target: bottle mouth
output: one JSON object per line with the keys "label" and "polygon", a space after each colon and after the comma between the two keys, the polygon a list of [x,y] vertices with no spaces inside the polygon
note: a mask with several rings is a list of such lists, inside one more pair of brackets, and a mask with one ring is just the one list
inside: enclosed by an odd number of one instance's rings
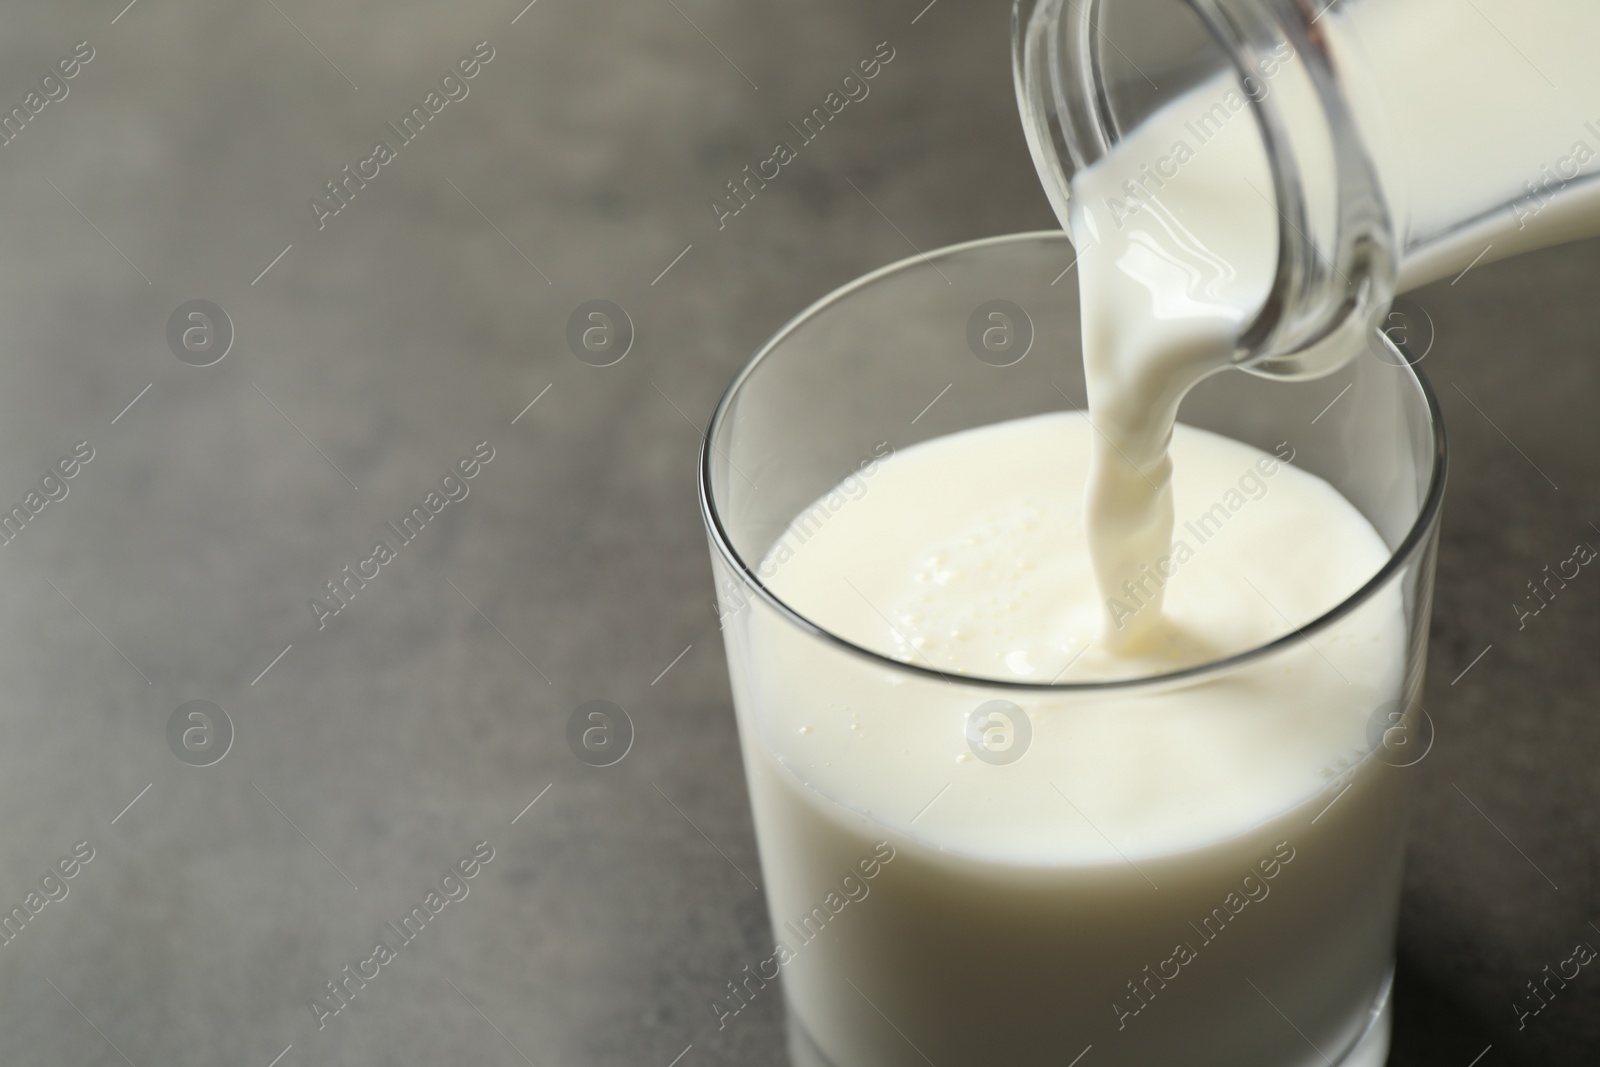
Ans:
{"label": "bottle mouth", "polygon": [[764,362],[780,351],[787,340],[879,283],[913,271],[936,269],[938,262],[1017,242],[1069,242],[1063,233],[1058,231],[1014,234],[963,243],[910,257],[872,272],[823,297],[786,324],[754,354],[721,395],[701,443],[698,483],[700,506],[713,553],[725,563],[740,584],[740,593],[758,600],[795,628],[875,667],[910,676],[962,686],[1022,693],[1100,693],[1116,691],[1158,691],[1198,684],[1282,652],[1302,640],[1313,640],[1396,582],[1429,550],[1441,508],[1447,467],[1445,432],[1441,410],[1431,385],[1415,363],[1387,334],[1378,334],[1393,358],[1384,360],[1406,378],[1400,389],[1414,392],[1419,412],[1425,412],[1427,440],[1426,487],[1420,494],[1415,518],[1393,547],[1386,562],[1371,578],[1335,605],[1305,625],[1241,652],[1170,672],[1092,681],[1039,682],[944,671],[893,658],[844,638],[789,605],[768,586],[759,570],[765,544],[755,551],[740,547],[723,514],[727,504],[717,487],[730,482],[727,469],[738,399]]}
{"label": "bottle mouth", "polygon": [[1255,373],[1278,378],[1310,378],[1332,372],[1360,350],[1395,290],[1396,259],[1388,210],[1334,65],[1328,22],[1288,4],[1246,0],[1015,0],[1013,12],[1013,75],[1025,135],[1049,200],[1065,227],[1069,221],[1072,176],[1100,162],[1153,115],[1209,82],[1226,84],[1240,110],[1248,111],[1270,171],[1272,198],[1278,221],[1276,260],[1268,290],[1254,319],[1241,334],[1233,362]]}

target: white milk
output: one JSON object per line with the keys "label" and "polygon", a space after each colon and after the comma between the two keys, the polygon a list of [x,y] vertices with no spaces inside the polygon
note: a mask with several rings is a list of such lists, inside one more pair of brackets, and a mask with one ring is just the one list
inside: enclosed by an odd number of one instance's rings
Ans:
{"label": "white milk", "polygon": [[[1151,116],[1098,165],[1073,177],[1070,230],[1077,245],[1089,405],[1099,434],[1089,486],[1090,540],[1101,590],[1108,599],[1166,541],[1171,522],[1164,441],[1182,397],[1196,381],[1231,364],[1239,331],[1251,321],[1269,292],[1279,226],[1272,177],[1249,106],[1230,75],[1199,86]],[[1600,232],[1600,67],[1591,54],[1600,37],[1600,5],[1563,0],[1484,4],[1477,12],[1449,0],[1394,0],[1348,4],[1319,22],[1356,104],[1374,163],[1393,194],[1402,291],[1511,254]],[[1119,625],[1108,611],[1106,638],[1116,648],[1152,638],[1153,613]],[[1302,60],[1284,45],[1255,84],[1257,93],[1277,93],[1282,69]],[[1305,174],[1312,185],[1328,176]]]}
{"label": "white milk", "polygon": [[1320,21],[1337,61],[1360,77],[1361,124],[1380,174],[1396,192],[1397,226],[1408,252],[1401,262],[1400,291],[1442,278],[1452,278],[1487,249],[1479,264],[1600,232],[1600,80],[1594,49],[1600,41],[1600,6],[1585,0],[1476,0],[1469,6],[1450,0],[1365,0]]}
{"label": "white milk", "polygon": [[[808,635],[756,601],[730,663],[777,947],[714,1009],[725,1022],[780,972],[796,1023],[835,1067],[1064,1067],[1093,1045],[1091,1064],[1310,1065],[1337,1059],[1366,1028],[1392,959],[1401,852],[1400,772],[1366,757],[1368,716],[1405,686],[1406,616],[1394,586],[1327,630],[1269,659],[1177,690],[1089,696],[1015,690],[1007,761],[970,742],[972,714],[996,692],[895,672]],[[1072,185],[1090,415],[1045,416],[973,430],[917,445],[885,461],[869,486],[792,554],[762,564],[774,592],[807,619],[859,646],[950,673],[1042,683],[1153,675],[1249,649],[1303,625],[1350,596],[1389,556],[1366,519],[1325,482],[1238,443],[1172,423],[1181,398],[1200,379],[1225,367],[1269,288],[1279,226],[1266,162],[1244,102],[1202,132],[1191,124],[1229,94],[1220,80],[1177,99]],[[1543,0],[1519,7],[1482,0],[1499,24],[1443,0],[1348,4],[1321,24],[1343,70],[1372,70],[1372,95],[1391,107],[1359,116],[1385,179],[1401,191],[1402,287],[1449,275],[1473,262],[1600,229],[1600,195],[1586,179],[1600,154],[1600,104],[1591,116],[1600,7]],[[1532,61],[1508,42],[1532,31]],[[1383,1028],[1365,1054],[1382,1059]],[[1526,178],[1529,198],[1504,206]]]}
{"label": "white milk", "polygon": [[[740,705],[761,710],[743,720],[744,750],[774,930],[784,946],[760,973],[780,972],[795,1017],[838,1067],[1029,1065],[1063,1065],[1091,1042],[1096,1063],[1294,1064],[1311,1051],[1244,980],[1255,981],[1317,1046],[1337,1054],[1361,1031],[1389,968],[1399,873],[1395,805],[1401,772],[1362,759],[1369,713],[1402,689],[1405,630],[1398,594],[1391,590],[1317,638],[1269,660],[1172,695],[1077,697],[1015,693],[1033,735],[1020,760],[998,765],[976,758],[965,733],[971,712],[990,695],[854,661],[757,605],[733,676]],[[1256,449],[1181,425],[1173,437],[1178,542],[1148,562],[1164,579],[1170,640],[1133,662],[1093,643],[1101,623],[1078,488],[1089,474],[1092,429],[1080,413],[1014,421],[929,441],[885,459],[868,486],[770,573],[771,588],[798,611],[866,649],[945,671],[1042,682],[1131,674],[1147,674],[1253,647],[1328,610],[1377,571],[1389,553],[1367,521],[1323,481]],[[840,882],[883,841],[895,851],[859,900],[840,907]]]}
{"label": "white milk", "polygon": [[[1069,228],[1077,245],[1089,405],[1098,434],[1088,489],[1090,543],[1100,587],[1107,600],[1167,541],[1172,521],[1165,442],[1181,398],[1201,378],[1230,366],[1239,333],[1254,317],[1269,292],[1279,226],[1271,173],[1250,108],[1231,75],[1220,75],[1155,112],[1101,162],[1073,178]],[[1392,196],[1401,291],[1507,255],[1600,232],[1600,68],[1592,53],[1600,37],[1600,5],[1579,0],[1529,0],[1462,6],[1454,0],[1390,0],[1344,4],[1319,22],[1377,168]],[[1108,608],[1104,639],[1123,650],[1160,638],[1157,612],[1122,620]],[[1253,90],[1264,96],[1282,88],[1281,69],[1302,60],[1285,44],[1262,70]],[[1312,186],[1331,175],[1310,172],[1303,177]]]}
{"label": "white milk", "polygon": [[[1173,521],[1167,441],[1181,400],[1198,380],[1230,365],[1237,337],[1267,294],[1276,253],[1277,221],[1271,199],[1271,175],[1248,113],[1240,113],[1212,131],[1204,144],[1184,127],[1189,112],[1206,113],[1184,99],[1141,129],[1107,164],[1079,174],[1073,184],[1072,235],[1077,247],[1085,375],[1092,422],[1091,465],[1086,491],[1089,545],[1106,608],[1103,632],[1107,645],[1125,653],[1164,639],[1159,608],[1127,617],[1115,607],[1125,582],[1136,579],[1142,567],[1167,552]],[[1173,179],[1150,178],[1148,167],[1177,172]],[[1202,87],[1201,102],[1221,94],[1219,84]],[[1136,196],[1125,186],[1138,181]]]}

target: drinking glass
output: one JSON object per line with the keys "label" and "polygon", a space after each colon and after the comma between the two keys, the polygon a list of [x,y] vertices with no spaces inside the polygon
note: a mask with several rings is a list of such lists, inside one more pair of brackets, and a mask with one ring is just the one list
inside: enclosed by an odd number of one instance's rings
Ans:
{"label": "drinking glass", "polygon": [[[773,951],[733,979],[713,1009],[722,1025],[780,987],[789,1009],[791,1057],[802,1067],[1065,1067],[1092,1047],[1092,1064],[1380,1064],[1384,1056],[1409,783],[1432,735],[1420,698],[1446,453],[1437,402],[1421,372],[1381,333],[1331,377],[1282,382],[1229,370],[1204,381],[1182,404],[1180,420],[1271,452],[1290,442],[1295,465],[1326,480],[1366,517],[1390,551],[1380,570],[1323,615],[1254,649],[1161,676],[1051,684],[945,673],[855,644],[787,605],[769,586],[796,516],[831,522],[833,489],[854,479],[872,493],[871,468],[888,453],[946,434],[1077,406],[1084,395],[1072,243],[1061,233],[1025,233],[954,246],[877,270],[821,300],[780,330],[737,375],[716,409],[702,449],[700,493],[774,940]],[[1213,789],[1163,787],[1160,802],[1216,831],[1182,848],[1141,852],[1117,848],[1140,814],[1106,809],[1095,794],[1096,760],[1139,760],[1155,775],[1195,782],[1192,750],[1171,728],[1197,693],[1291,667],[1311,686],[1340,686],[1324,653],[1375,612],[1404,619],[1374,656],[1393,665],[1381,686],[1349,689],[1353,735],[1316,778],[1265,817],[1242,821]],[[905,758],[867,774],[895,776],[904,805],[867,804],[863,780],[838,773],[832,761],[850,741],[846,718],[866,715],[907,738]],[[1058,802],[1006,806],[990,787],[1044,751],[1066,753],[1048,772]],[[1248,746],[1208,737],[1207,771],[1248,786],[1276,773],[1256,736]],[[1081,819],[1095,829],[1096,855],[1051,858],[1051,828]],[[1257,708],[1263,737],[1293,720],[1292,706]],[[792,727],[801,718],[841,741],[832,749]]]}

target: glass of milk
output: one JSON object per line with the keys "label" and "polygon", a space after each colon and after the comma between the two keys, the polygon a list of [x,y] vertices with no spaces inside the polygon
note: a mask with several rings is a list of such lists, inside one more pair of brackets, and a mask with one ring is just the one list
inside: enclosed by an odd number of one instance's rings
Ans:
{"label": "glass of milk", "polygon": [[700,487],[772,930],[772,950],[730,979],[709,1007],[719,1027],[734,1026],[753,1003],[782,995],[789,1009],[792,1059],[804,1067],[1055,1067],[1179,1062],[1222,1067],[1383,1062],[1409,783],[1431,736],[1420,696],[1445,456],[1438,406],[1423,376],[1379,336],[1330,377],[1289,383],[1225,370],[1186,398],[1172,445],[1175,547],[1121,598],[1137,614],[1159,583],[1175,637],[1144,659],[1111,659],[1093,641],[1105,615],[1085,553],[1082,505],[1088,438],[1071,242],[1059,232],[995,238],[916,257],[867,276],[813,305],[762,348],[727,390],[706,437]]}

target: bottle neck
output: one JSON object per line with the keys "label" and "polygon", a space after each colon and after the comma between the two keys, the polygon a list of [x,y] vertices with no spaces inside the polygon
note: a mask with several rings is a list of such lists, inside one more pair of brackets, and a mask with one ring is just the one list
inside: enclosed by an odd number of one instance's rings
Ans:
{"label": "bottle neck", "polygon": [[1234,362],[1274,378],[1315,376],[1336,369],[1358,351],[1393,295],[1397,270],[1394,231],[1381,187],[1319,19],[1290,0],[1016,0],[1014,11],[1014,76],[1028,143],[1057,216],[1068,222],[1072,175],[1101,161],[1145,119],[1195,84],[1210,77],[1230,77],[1252,116],[1270,172],[1278,223],[1277,260],[1268,292],[1254,320],[1241,332]]}

